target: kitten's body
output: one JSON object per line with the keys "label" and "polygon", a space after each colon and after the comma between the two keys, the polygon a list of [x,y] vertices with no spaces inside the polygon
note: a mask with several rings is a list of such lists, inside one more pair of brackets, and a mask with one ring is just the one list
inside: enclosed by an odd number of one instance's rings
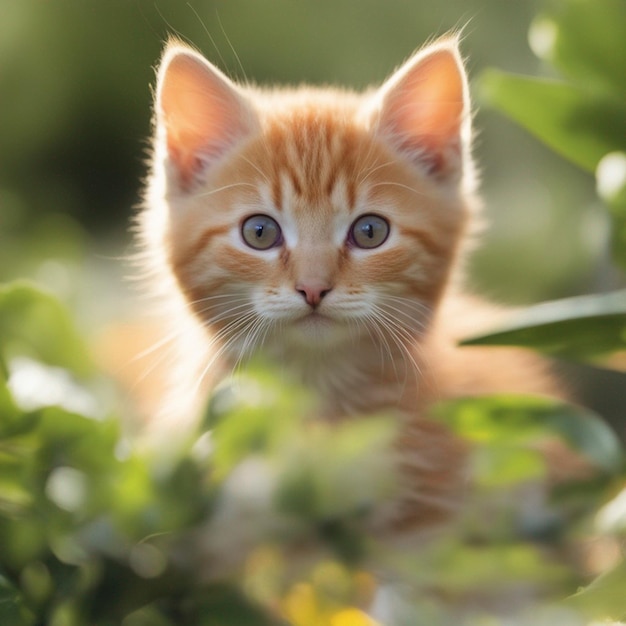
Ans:
{"label": "kitten's body", "polygon": [[[548,391],[551,385],[536,361],[507,350],[496,356],[479,349],[458,349],[454,343],[465,327],[475,331],[474,319],[484,319],[483,306],[460,295],[460,265],[464,244],[475,218],[475,176],[470,156],[470,115],[465,77],[454,38],[438,42],[412,58],[378,90],[364,95],[328,89],[261,90],[236,86],[194,52],[178,44],[169,45],[160,69],[156,105],[156,129],[153,168],[140,228],[159,283],[176,309],[176,327],[191,324],[182,352],[181,383],[166,421],[174,432],[196,410],[210,388],[246,358],[258,353],[312,391],[320,401],[320,419],[339,420],[384,410],[395,411],[402,423],[398,443],[398,480],[403,494],[385,520],[395,526],[432,524],[456,507],[464,479],[464,447],[442,427],[425,419],[428,405],[438,398],[493,390]],[[255,248],[272,230],[277,223],[279,236],[265,249]],[[273,220],[254,223],[246,236],[247,219]]]}

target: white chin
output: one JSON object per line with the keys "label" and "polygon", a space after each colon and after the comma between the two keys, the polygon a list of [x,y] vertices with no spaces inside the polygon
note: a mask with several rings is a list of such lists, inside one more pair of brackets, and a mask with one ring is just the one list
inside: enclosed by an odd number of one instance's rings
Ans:
{"label": "white chin", "polygon": [[298,320],[292,324],[289,330],[290,337],[296,342],[309,345],[312,347],[325,347],[345,341],[347,334],[347,329],[345,325],[328,317],[318,315],[314,313]]}

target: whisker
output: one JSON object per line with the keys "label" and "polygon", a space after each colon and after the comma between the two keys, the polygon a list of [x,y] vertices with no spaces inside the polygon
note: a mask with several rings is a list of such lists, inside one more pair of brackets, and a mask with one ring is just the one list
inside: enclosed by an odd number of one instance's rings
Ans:
{"label": "whisker", "polygon": [[246,326],[256,314],[252,311],[242,317],[238,317],[233,322],[222,329],[212,338],[211,347],[215,347],[215,343],[220,345],[204,367],[192,389],[193,396],[197,394],[206,376],[213,366],[230,347],[246,330]]}
{"label": "whisker", "polygon": [[375,310],[366,317],[370,321],[372,330],[374,331],[379,340],[378,342],[380,347],[381,361],[383,365],[383,372],[385,365],[385,355],[383,349],[385,349],[393,367],[395,378],[398,379],[398,373],[396,363],[393,352],[384,332],[384,325],[380,323],[381,320],[376,310]]}
{"label": "whisker", "polygon": [[205,23],[196,9],[192,6],[190,2],[187,2],[187,7],[192,11],[202,27],[216,51],[221,61],[223,68],[228,67],[222,55],[220,50],[210,32]]}
{"label": "whisker", "polygon": [[[386,303],[378,307],[384,312],[385,312],[401,326],[408,326],[410,330],[407,330],[408,336],[414,339],[416,334],[425,330],[426,325],[423,321],[412,316],[409,312]],[[391,313],[392,310],[395,313]]]}
{"label": "whisker", "polygon": [[219,299],[227,299],[231,298],[242,299],[247,299],[248,296],[241,294],[233,294],[227,293],[229,294],[217,294],[197,299],[189,302],[190,305],[193,305],[207,301]]}
{"label": "whisker", "polygon": [[[257,165],[252,161],[246,157],[240,154],[240,158],[250,165],[260,175],[262,179],[265,183],[270,184],[271,182],[267,174]],[[255,185],[249,184],[252,186],[256,189]]]}
{"label": "whisker", "polygon": [[[405,374],[404,385],[406,385],[409,370],[413,371],[416,384],[419,383],[419,379],[421,374],[421,369],[416,361],[411,349],[415,343],[415,329],[407,328],[398,317],[390,313],[379,305],[375,305],[374,310],[376,319],[386,331],[399,350],[405,364]],[[396,369],[396,377],[398,378]]]}
{"label": "whisker", "polygon": [[385,181],[374,184],[371,188],[374,189],[380,186],[392,186],[405,189],[412,192],[421,197],[431,197],[430,195],[422,192],[414,188],[404,184],[392,181]]}
{"label": "whisker", "polygon": [[[209,326],[230,318],[240,314],[241,311],[246,309],[251,310],[251,305],[247,302],[231,307],[205,320],[205,324]],[[205,313],[211,310],[214,307],[207,307],[199,310],[199,313]]]}
{"label": "whisker", "polygon": [[146,348],[131,358],[131,363],[133,363],[149,356],[169,343],[173,343],[178,338],[183,335],[184,331],[183,329],[178,328],[159,340],[153,343],[150,347]]}
{"label": "whisker", "polygon": [[270,324],[265,318],[257,317],[253,322],[247,331],[243,346],[242,346],[232,371],[233,374],[237,374],[242,366],[245,358],[254,352],[249,347],[259,346],[259,337],[262,331],[266,331]]}
{"label": "whisker", "polygon": [[248,78],[241,60],[224,28],[221,18],[216,8],[216,16],[221,30],[238,64],[243,76],[245,83],[250,83]]}
{"label": "whisker", "polygon": [[[358,184],[361,185],[365,184],[368,178],[374,173],[379,170],[392,164],[393,164],[393,161],[388,161],[381,164],[371,166],[359,174],[363,174],[363,177],[359,179]],[[368,156],[372,151],[372,146],[370,146],[370,150]]]}
{"label": "whisker", "polygon": [[207,197],[222,191],[237,187],[251,187],[255,189],[257,188],[253,183],[237,182],[214,189],[204,192],[194,194],[194,198],[202,198]]}
{"label": "whisker", "polygon": [[162,352],[150,362],[134,380],[129,389],[131,393],[135,391],[141,383],[145,380],[168,359],[177,352],[177,345],[174,341],[183,335],[183,330],[178,330],[167,337],[159,341],[154,345],[134,357],[130,362],[135,362],[152,354],[158,350],[162,350]]}

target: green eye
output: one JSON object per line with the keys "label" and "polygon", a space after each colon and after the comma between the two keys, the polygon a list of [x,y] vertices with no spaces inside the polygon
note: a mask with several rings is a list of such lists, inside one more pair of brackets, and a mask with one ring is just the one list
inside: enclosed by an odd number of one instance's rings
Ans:
{"label": "green eye", "polygon": [[384,219],[376,215],[363,215],[354,222],[351,228],[348,241],[359,248],[370,249],[378,247],[384,243],[389,235],[390,229],[389,223]]}
{"label": "green eye", "polygon": [[241,231],[242,237],[246,244],[252,248],[258,250],[266,250],[281,244],[282,242],[282,236],[280,227],[274,219],[265,215],[255,215],[248,218],[243,222]]}

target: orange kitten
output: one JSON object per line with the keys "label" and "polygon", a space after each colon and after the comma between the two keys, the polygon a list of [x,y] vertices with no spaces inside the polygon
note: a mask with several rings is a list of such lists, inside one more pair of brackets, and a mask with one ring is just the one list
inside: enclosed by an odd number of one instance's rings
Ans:
{"label": "orange kitten", "polygon": [[486,319],[484,306],[459,295],[461,254],[476,213],[476,178],[470,154],[471,120],[467,81],[455,37],[442,39],[414,55],[378,89],[362,94],[332,88],[264,89],[235,84],[192,49],[175,42],[168,44],[159,69],[156,93],[154,156],[140,230],[158,281],[171,305],[180,310],[173,316],[177,329],[188,323],[173,407],[164,421],[173,433],[195,414],[212,386],[242,361],[259,353],[311,390],[320,399],[320,417],[329,421],[391,409],[403,420],[399,439],[398,480],[404,493],[385,516],[384,523],[396,527],[436,524],[458,505],[464,480],[464,446],[440,425],[424,419],[427,405],[440,397],[500,389],[546,391],[551,386],[535,361],[511,350],[456,349],[456,336]]}

